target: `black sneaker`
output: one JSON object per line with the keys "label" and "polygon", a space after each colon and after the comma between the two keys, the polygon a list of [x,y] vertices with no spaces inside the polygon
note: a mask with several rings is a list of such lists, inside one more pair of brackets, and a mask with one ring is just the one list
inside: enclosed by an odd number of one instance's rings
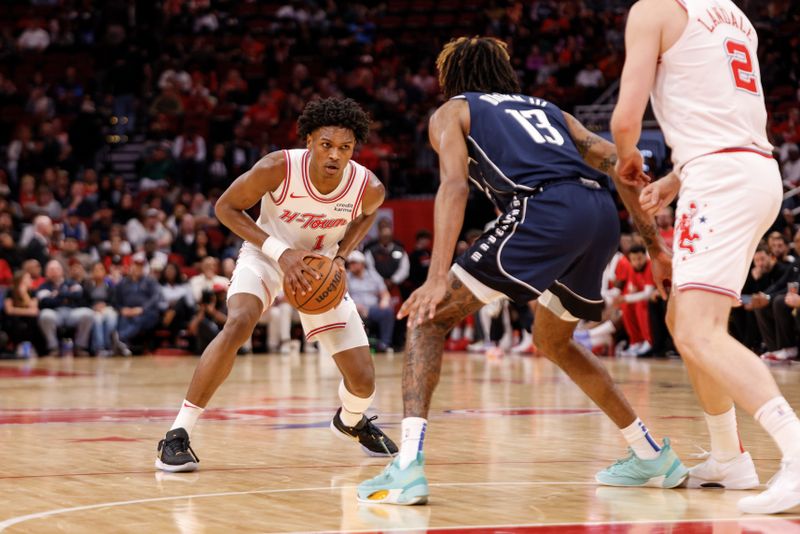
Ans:
{"label": "black sneaker", "polygon": [[198,467],[199,460],[190,446],[189,437],[185,429],[178,428],[167,432],[166,437],[159,442],[158,447],[158,455],[155,463],[155,467],[161,470],[169,472],[188,472],[196,470]]}
{"label": "black sneaker", "polygon": [[372,423],[378,416],[374,416],[370,418],[363,416],[360,422],[352,427],[346,426],[341,420],[340,415],[342,408],[340,407],[332,420],[330,427],[332,431],[336,435],[342,439],[358,441],[365,453],[370,456],[381,457],[389,457],[398,454],[398,449],[394,442]]}

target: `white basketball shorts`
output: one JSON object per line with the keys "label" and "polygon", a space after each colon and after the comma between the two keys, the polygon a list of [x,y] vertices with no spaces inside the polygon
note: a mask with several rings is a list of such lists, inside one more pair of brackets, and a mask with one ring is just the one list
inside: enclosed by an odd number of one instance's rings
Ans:
{"label": "white basketball shorts", "polygon": [[[338,307],[321,314],[311,315],[299,313],[307,341],[319,341],[321,347],[327,354],[332,355],[355,347],[368,346],[368,340],[362,320],[352,299],[347,292]],[[227,294],[228,299],[237,294],[244,293],[255,295],[263,302],[264,311],[270,306],[277,294],[283,290],[283,274],[275,263],[254,247],[245,244],[240,252]]]}
{"label": "white basketball shorts", "polygon": [[673,288],[679,290],[703,290],[729,296],[738,303],[757,245],[778,216],[782,201],[782,181],[776,160],[757,153],[743,151],[718,153],[700,157],[687,163],[680,173],[681,186],[676,216],[673,249]]}

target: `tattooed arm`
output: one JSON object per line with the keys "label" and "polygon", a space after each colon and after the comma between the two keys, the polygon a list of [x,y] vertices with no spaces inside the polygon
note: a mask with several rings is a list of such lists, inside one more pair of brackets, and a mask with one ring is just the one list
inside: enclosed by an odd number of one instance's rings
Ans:
{"label": "tattooed arm", "polygon": [[588,130],[576,119],[568,113],[564,113],[569,130],[579,152],[588,165],[610,176],[613,180],[619,195],[628,211],[631,215],[638,230],[644,240],[653,263],[654,276],[661,294],[666,297],[662,281],[671,277],[671,252],[666,246],[656,227],[653,216],[648,214],[642,207],[639,200],[640,192],[639,188],[622,181],[616,171],[617,156],[615,145]]}

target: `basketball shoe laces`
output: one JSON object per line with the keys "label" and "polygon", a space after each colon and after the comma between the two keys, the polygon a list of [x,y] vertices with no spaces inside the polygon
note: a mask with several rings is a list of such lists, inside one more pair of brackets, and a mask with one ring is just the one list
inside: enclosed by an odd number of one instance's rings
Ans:
{"label": "basketball shoe laces", "polygon": [[170,456],[176,457],[179,453],[183,454],[187,449],[194,461],[199,462],[199,459],[191,447],[188,439],[182,438],[174,438],[165,442],[162,451],[165,452],[169,452]]}
{"label": "basketball shoe laces", "polygon": [[365,432],[369,434],[373,439],[376,439],[387,454],[387,455],[391,456],[391,453],[385,443],[384,439],[384,435],[379,430],[372,422],[379,417],[375,414],[373,417],[367,418],[362,429],[358,432]]}

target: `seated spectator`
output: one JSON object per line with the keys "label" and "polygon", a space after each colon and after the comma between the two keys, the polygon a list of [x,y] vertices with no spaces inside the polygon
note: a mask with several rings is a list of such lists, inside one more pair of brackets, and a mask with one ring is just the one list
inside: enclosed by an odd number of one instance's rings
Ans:
{"label": "seated spectator", "polygon": [[[764,291],[753,295],[752,302],[761,336],[769,351],[761,356],[765,359],[783,361],[793,359],[797,356],[797,335],[793,313],[794,308],[786,304],[787,293],[797,292],[797,285],[800,281],[800,259],[795,259],[788,267],[782,277]],[[800,251],[800,231],[794,237],[795,248]]]}
{"label": "seated spectator", "polygon": [[90,308],[86,307],[87,299],[83,286],[70,279],[65,279],[63,266],[56,260],[52,260],[47,263],[45,271],[46,281],[38,288],[36,295],[41,311],[39,317],[39,325],[45,337],[49,356],[59,356],[58,327],[76,328],[75,339],[75,356],[87,356],[91,332],[94,321],[94,314]]}
{"label": "seated spectator", "polygon": [[225,300],[225,293],[228,285],[217,284],[211,289],[203,289],[197,312],[189,324],[188,330],[195,338],[195,350],[201,354],[221,330],[227,318],[227,312]]}
{"label": "seated spectator", "polygon": [[68,211],[66,220],[62,224],[62,232],[64,238],[73,238],[81,243],[85,243],[88,239],[88,230],[85,223],[81,219],[78,214],[77,210],[72,209]]}
{"label": "seated spectator", "polygon": [[175,263],[168,263],[161,274],[160,281],[162,299],[159,304],[160,308],[163,313],[162,320],[162,326],[169,329],[174,339],[181,330],[187,327],[195,307],[195,301],[190,287],[180,269]]}
{"label": "seated spectator", "polygon": [[800,148],[795,144],[790,144],[787,153],[787,160],[783,163],[782,172],[784,184],[789,188],[797,187],[800,183]]}
{"label": "seated spectator", "polygon": [[378,239],[365,247],[366,266],[380,274],[390,289],[401,284],[409,277],[409,258],[402,244],[394,239],[392,224],[390,220],[383,218],[378,223]]}
{"label": "seated spectator", "polygon": [[171,245],[173,253],[180,255],[184,260],[184,265],[192,265],[200,260],[195,256],[195,250],[196,226],[194,217],[189,213],[185,213],[180,220],[180,225],[176,235]]}
{"label": "seated spectator", "polygon": [[754,295],[765,291],[782,277],[788,268],[782,263],[778,263],[765,244],[761,244],[754,254],[753,265],[749,273],[742,290],[742,306],[731,309],[731,327],[732,333],[736,339],[756,353],[764,352],[761,347],[762,339],[760,334],[752,300]]}
{"label": "seated spectator", "polygon": [[4,317],[2,323],[2,329],[9,334],[10,340],[14,346],[26,341],[32,342],[37,354],[45,354],[46,348],[38,323],[39,308],[37,299],[31,295],[32,290],[30,274],[24,271],[18,271],[14,276],[11,289],[6,296],[4,304]]}
{"label": "seated spectator", "polygon": [[378,273],[367,268],[364,254],[356,250],[351,253],[347,263],[348,273],[347,280],[348,292],[355,303],[360,316],[366,321],[377,325],[379,341],[376,350],[380,352],[391,350],[395,323],[394,311],[391,306],[391,297],[383,281]]}
{"label": "seated spectator", "polygon": [[31,259],[23,262],[21,269],[31,275],[31,289],[35,291],[47,280],[42,275],[42,267],[38,260]]}
{"label": "seated spectator", "polygon": [[130,354],[128,347],[138,339],[150,333],[158,324],[159,316],[159,304],[161,297],[161,292],[157,281],[145,273],[146,262],[140,256],[131,263],[129,275],[123,278],[115,290],[115,303],[119,316],[118,332],[120,348],[126,356]]}
{"label": "seated spectator", "polygon": [[143,221],[141,222],[137,219],[132,219],[126,226],[126,232],[129,242],[136,248],[143,246],[145,241],[149,238],[155,240],[158,249],[164,251],[168,251],[172,240],[172,235],[162,222],[162,212],[156,208],[149,208],[144,211]]}
{"label": "seated spectator", "polygon": [[5,231],[0,231],[0,260],[4,261],[13,270],[18,269],[21,267],[23,260],[22,253],[16,245],[12,233]]}
{"label": "seated spectator", "polygon": [[93,264],[93,260],[90,254],[89,254],[82,249],[77,239],[73,237],[68,237],[62,241],[60,249],[52,258],[59,261],[63,266],[68,267],[74,262],[79,262],[84,268],[88,268]]}
{"label": "seated spectator", "polygon": [[98,357],[106,357],[115,353],[122,354],[123,350],[115,345],[116,333],[118,321],[118,314],[113,305],[114,289],[109,278],[105,267],[102,263],[98,262],[93,265],[90,279],[86,281],[84,285],[94,314],[94,324],[92,334],[92,343],[93,349]]}
{"label": "seated spectator", "polygon": [[134,255],[134,260],[139,257],[142,257],[145,261],[148,267],[148,272],[157,272],[159,273],[164,270],[168,262],[168,255],[157,249],[157,244],[155,239],[148,237],[144,242],[142,249]]}
{"label": "seated spectator", "polygon": [[42,265],[46,264],[50,257],[50,249],[51,241],[54,231],[53,221],[47,215],[38,215],[33,222],[33,233],[25,248],[23,255],[25,259],[35,259]]}
{"label": "seated spectator", "polygon": [[40,215],[44,215],[49,217],[54,220],[61,220],[62,206],[54,197],[51,189],[46,185],[43,184],[39,186],[37,194],[37,201],[35,205],[31,207],[31,212]]}
{"label": "seated spectator", "polygon": [[206,257],[201,261],[199,274],[191,278],[189,282],[193,296],[196,302],[200,302],[204,290],[210,290],[216,285],[223,285],[227,287],[229,283],[229,279],[218,274],[219,262],[215,257]]}
{"label": "seated spectator", "polygon": [[790,255],[790,250],[788,246],[788,241],[784,235],[777,231],[773,231],[768,236],[767,240],[770,251],[779,263],[790,264],[794,261],[794,257]]}
{"label": "seated spectator", "polygon": [[196,233],[196,237],[191,255],[198,261],[201,261],[207,257],[217,257],[218,254],[216,249],[211,242],[207,231],[203,229],[199,229]]}
{"label": "seated spectator", "polygon": [[652,276],[651,265],[645,248],[638,244],[631,247],[628,257],[630,268],[618,280],[624,283],[622,294],[615,299],[615,303],[620,307],[624,326],[629,338],[630,345],[625,354],[638,357],[646,355],[652,350],[652,339],[650,327],[648,303],[655,291],[655,283]]}

